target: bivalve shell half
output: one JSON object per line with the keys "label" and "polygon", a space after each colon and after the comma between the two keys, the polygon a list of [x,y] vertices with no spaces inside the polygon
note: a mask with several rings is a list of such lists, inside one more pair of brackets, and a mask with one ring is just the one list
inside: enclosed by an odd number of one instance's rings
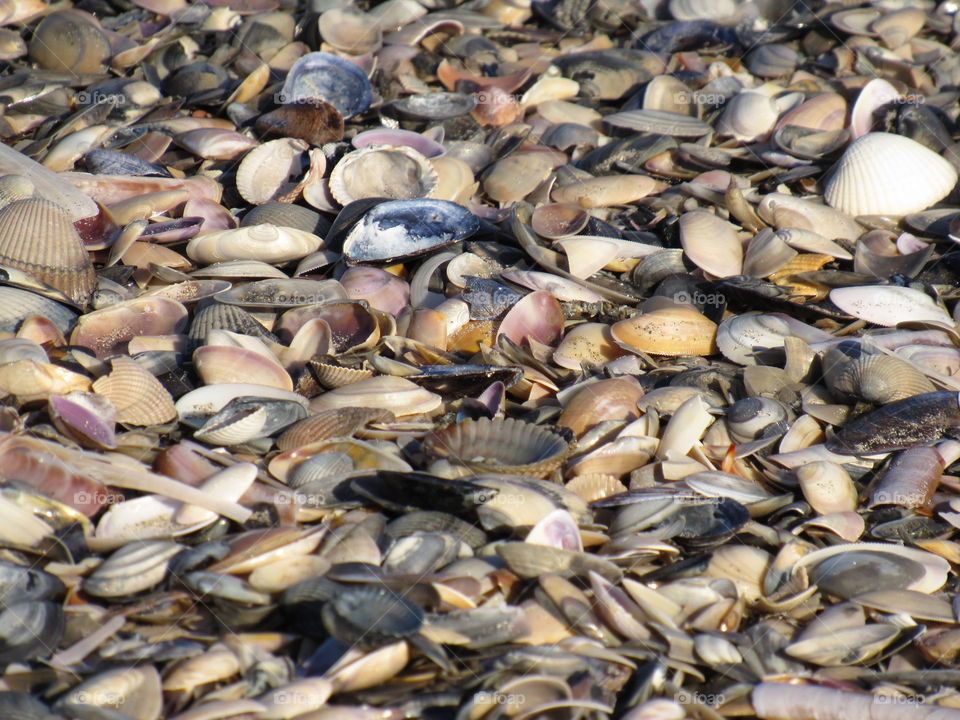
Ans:
{"label": "bivalve shell half", "polygon": [[423,439],[424,449],[430,454],[449,459],[452,463],[462,465],[475,471],[488,472],[501,472],[539,478],[546,476],[561,465],[570,452],[570,444],[559,434],[542,427],[511,418],[482,418],[478,420],[469,419],[431,433]]}
{"label": "bivalve shell half", "polygon": [[681,243],[688,259],[706,272],[717,277],[727,277],[741,274],[743,265],[743,248],[734,225],[708,212],[696,211],[682,214],[679,221]]}
{"label": "bivalve shell half", "polygon": [[251,150],[242,160],[237,171],[236,182],[237,190],[245,200],[255,205],[259,205],[286,196],[296,188],[298,180],[303,173],[301,165],[304,152],[310,147],[302,140],[287,138],[282,138],[267,142]]}
{"label": "bivalve shell half", "polygon": [[56,288],[80,305],[85,305],[96,285],[96,278],[91,260],[69,216],[55,204],[36,198],[29,197],[0,207],[0,264],[15,267]]}
{"label": "bivalve shell half", "polygon": [[312,413],[333,409],[346,408],[374,408],[388,410],[397,416],[422,414],[434,411],[443,404],[441,396],[426,390],[405,378],[393,376],[378,376],[347,385],[314,398],[310,401],[310,409]]}
{"label": "bivalve shell half", "polygon": [[128,357],[117,357],[112,360],[112,372],[97,379],[92,385],[94,392],[110,400],[117,411],[117,421],[131,425],[148,426],[164,424],[176,419],[177,414],[172,396],[155,377],[135,360]]}
{"label": "bivalve shell half", "polygon": [[830,293],[830,300],[842,310],[862,320],[886,327],[894,327],[902,322],[913,321],[931,321],[944,323],[952,326],[952,321],[948,314],[928,295],[922,291],[911,288],[889,285],[834,288]]}
{"label": "bivalve shell half", "polygon": [[311,52],[299,58],[290,69],[281,92],[281,100],[284,104],[301,102],[305,100],[314,99],[324,100],[334,106],[344,118],[349,118],[365,110],[373,101],[371,85],[366,75],[360,67],[349,60],[330,53],[322,52]]}
{"label": "bivalve shell half", "polygon": [[384,197],[397,200],[427,197],[436,189],[438,181],[438,176],[428,158],[410,146],[370,146],[347,154],[337,163],[331,174],[329,184],[330,192],[339,203],[346,205],[361,198]]}
{"label": "bivalve shell half", "polygon": [[187,255],[196,262],[206,264],[236,260],[254,260],[266,263],[282,263],[300,259],[318,250],[322,244],[322,239],[316,235],[289,227],[278,227],[267,223],[210,233],[192,239],[187,246]]}
{"label": "bivalve shell half", "polygon": [[853,142],[842,155],[826,185],[824,197],[829,205],[851,215],[889,215],[900,216],[927,209],[950,193],[957,184],[958,174],[953,165],[941,156],[910,138],[887,133],[868,133]]}
{"label": "bivalve shell half", "polygon": [[196,350],[193,355],[193,363],[198,373],[206,385],[226,383],[233,384],[255,379],[262,385],[288,391],[294,390],[292,380],[286,370],[274,359],[254,350],[241,347],[221,345],[207,345]]}
{"label": "bivalve shell half", "polygon": [[711,355],[717,352],[716,337],[718,326],[692,307],[678,306],[657,310],[618,322],[611,326],[612,337],[619,346],[631,351],[637,351],[659,355],[678,356],[688,355],[701,356]]}
{"label": "bivalve shell half", "polygon": [[167,573],[167,566],[170,559],[184,548],[180,544],[167,541],[132,542],[118,550],[100,565],[83,584],[84,591],[93,596],[109,598],[127,596],[146,590],[162,582]]}

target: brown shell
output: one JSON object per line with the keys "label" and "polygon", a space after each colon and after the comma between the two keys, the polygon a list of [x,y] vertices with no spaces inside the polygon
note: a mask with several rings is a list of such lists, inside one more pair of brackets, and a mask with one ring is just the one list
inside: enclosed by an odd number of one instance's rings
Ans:
{"label": "brown shell", "polygon": [[393,421],[394,417],[390,411],[371,408],[355,407],[357,408],[340,408],[323,411],[297,422],[280,435],[277,440],[277,448],[282,451],[291,450],[332,437],[351,437],[359,429],[371,422]]}
{"label": "brown shell", "polygon": [[255,124],[255,131],[267,136],[280,136],[301,139],[317,147],[341,140],[344,133],[344,119],[338,110],[331,104],[320,99],[306,98],[300,102],[284,105],[259,117]]}
{"label": "brown shell", "polygon": [[536,478],[543,478],[562,464],[571,451],[571,446],[560,434],[543,427],[511,418],[482,418],[477,420],[469,419],[428,434],[423,441],[423,447],[430,454],[448,459],[477,471],[510,473]]}
{"label": "brown shell", "polygon": [[112,360],[112,370],[108,375],[98,378],[92,385],[94,392],[107,398],[117,408],[117,420],[122,423],[140,426],[160,425],[175,420],[177,414],[172,397],[159,381],[136,361],[128,357],[117,357]]}
{"label": "brown shell", "polygon": [[616,476],[600,473],[581,474],[568,482],[566,488],[576,493],[589,503],[617,494],[627,492],[628,488]]}
{"label": "brown shell", "polygon": [[693,308],[679,306],[658,310],[621,321],[611,326],[611,332],[615,342],[626,349],[659,355],[676,356],[690,355],[697,356],[714,355],[717,351],[716,341],[717,325]]}
{"label": "brown shell", "polygon": [[96,278],[92,262],[68,215],[53,203],[36,198],[23,198],[0,208],[0,263],[17,268],[58,289],[80,305],[86,305],[96,285]]}

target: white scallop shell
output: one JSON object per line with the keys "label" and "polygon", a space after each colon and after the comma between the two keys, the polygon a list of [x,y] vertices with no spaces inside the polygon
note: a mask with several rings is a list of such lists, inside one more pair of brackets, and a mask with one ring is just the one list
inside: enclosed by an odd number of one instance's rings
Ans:
{"label": "white scallop shell", "polygon": [[903,136],[886,133],[868,133],[852,143],[843,154],[826,185],[824,197],[829,205],[853,216],[879,214],[900,216],[925,210],[949,194],[957,184],[958,173],[951,163],[936,153],[917,142]]}
{"label": "white scallop shell", "polygon": [[309,147],[303,140],[291,138],[279,138],[265,143],[251,150],[243,159],[238,168],[236,178],[236,186],[239,193],[246,201],[257,205],[283,197],[295,189],[299,178],[304,174],[300,167],[303,154]]}
{"label": "white scallop shell", "polygon": [[438,174],[428,159],[415,149],[405,146],[372,145],[346,154],[332,170],[329,180],[329,191],[336,200],[343,205],[366,197],[387,197],[393,199],[409,199],[430,196],[438,185]]}

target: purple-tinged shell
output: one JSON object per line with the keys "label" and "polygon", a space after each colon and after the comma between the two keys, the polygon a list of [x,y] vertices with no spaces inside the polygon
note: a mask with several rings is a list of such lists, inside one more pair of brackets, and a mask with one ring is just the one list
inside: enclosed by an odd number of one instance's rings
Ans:
{"label": "purple-tinged shell", "polygon": [[296,103],[314,99],[324,100],[334,106],[345,119],[366,111],[373,101],[371,84],[363,70],[351,61],[326,52],[312,52],[301,57],[291,68],[281,91],[279,100],[284,104]]}

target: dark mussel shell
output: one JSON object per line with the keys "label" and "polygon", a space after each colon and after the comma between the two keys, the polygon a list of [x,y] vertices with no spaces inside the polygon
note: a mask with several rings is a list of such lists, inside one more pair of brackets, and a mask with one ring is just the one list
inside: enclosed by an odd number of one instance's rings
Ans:
{"label": "dark mussel shell", "polygon": [[702,502],[685,505],[678,515],[683,521],[683,528],[673,537],[678,543],[692,549],[704,549],[722,544],[735,535],[750,519],[749,511],[740,503],[728,498],[724,498],[718,502],[704,497]]}
{"label": "dark mussel shell", "polygon": [[481,392],[493,382],[501,381],[507,389],[520,381],[523,375],[522,368],[514,366],[462,365],[428,365],[418,367],[419,373],[404,376],[409,380],[431,391],[450,397],[463,397],[476,395]]}
{"label": "dark mussel shell", "polygon": [[371,84],[363,71],[355,64],[334,54],[323,52],[312,52],[303,56],[291,67],[278,99],[281,104],[297,103],[312,99],[324,100],[334,106],[344,118],[349,118],[366,110],[373,101]]}
{"label": "dark mussel shell", "polygon": [[424,509],[460,514],[470,511],[493,498],[499,491],[467,481],[444,479],[424,472],[403,472],[379,470],[372,474],[355,477],[350,481],[350,488],[357,494],[390,511],[401,513]]}
{"label": "dark mussel shell", "polygon": [[377,262],[387,262],[416,256],[439,249],[470,237],[478,231],[480,226],[479,219],[465,207],[449,201],[429,199],[409,199],[383,202],[372,209],[352,229],[344,242],[343,251],[347,260],[354,263]]}
{"label": "dark mussel shell", "polygon": [[437,121],[449,120],[469,113],[476,107],[477,101],[475,95],[456,92],[436,92],[409,96],[391,102],[385,109],[401,117],[414,120]]}
{"label": "dark mussel shell", "polygon": [[90,172],[99,174],[137,176],[144,177],[171,177],[170,173],[161,165],[150,162],[132,154],[100,148],[94,148],[84,155],[84,163]]}
{"label": "dark mussel shell", "polygon": [[425,616],[423,609],[402,594],[378,585],[361,585],[348,588],[338,593],[324,605],[321,618],[328,633],[344,644],[365,648],[374,648],[411,636],[422,628]]}
{"label": "dark mussel shell", "polygon": [[866,455],[892,452],[936,441],[945,436],[950,429],[960,426],[960,397],[956,391],[937,391],[913,396],[883,406],[848,423],[827,441],[827,448],[839,454],[850,455]]}

